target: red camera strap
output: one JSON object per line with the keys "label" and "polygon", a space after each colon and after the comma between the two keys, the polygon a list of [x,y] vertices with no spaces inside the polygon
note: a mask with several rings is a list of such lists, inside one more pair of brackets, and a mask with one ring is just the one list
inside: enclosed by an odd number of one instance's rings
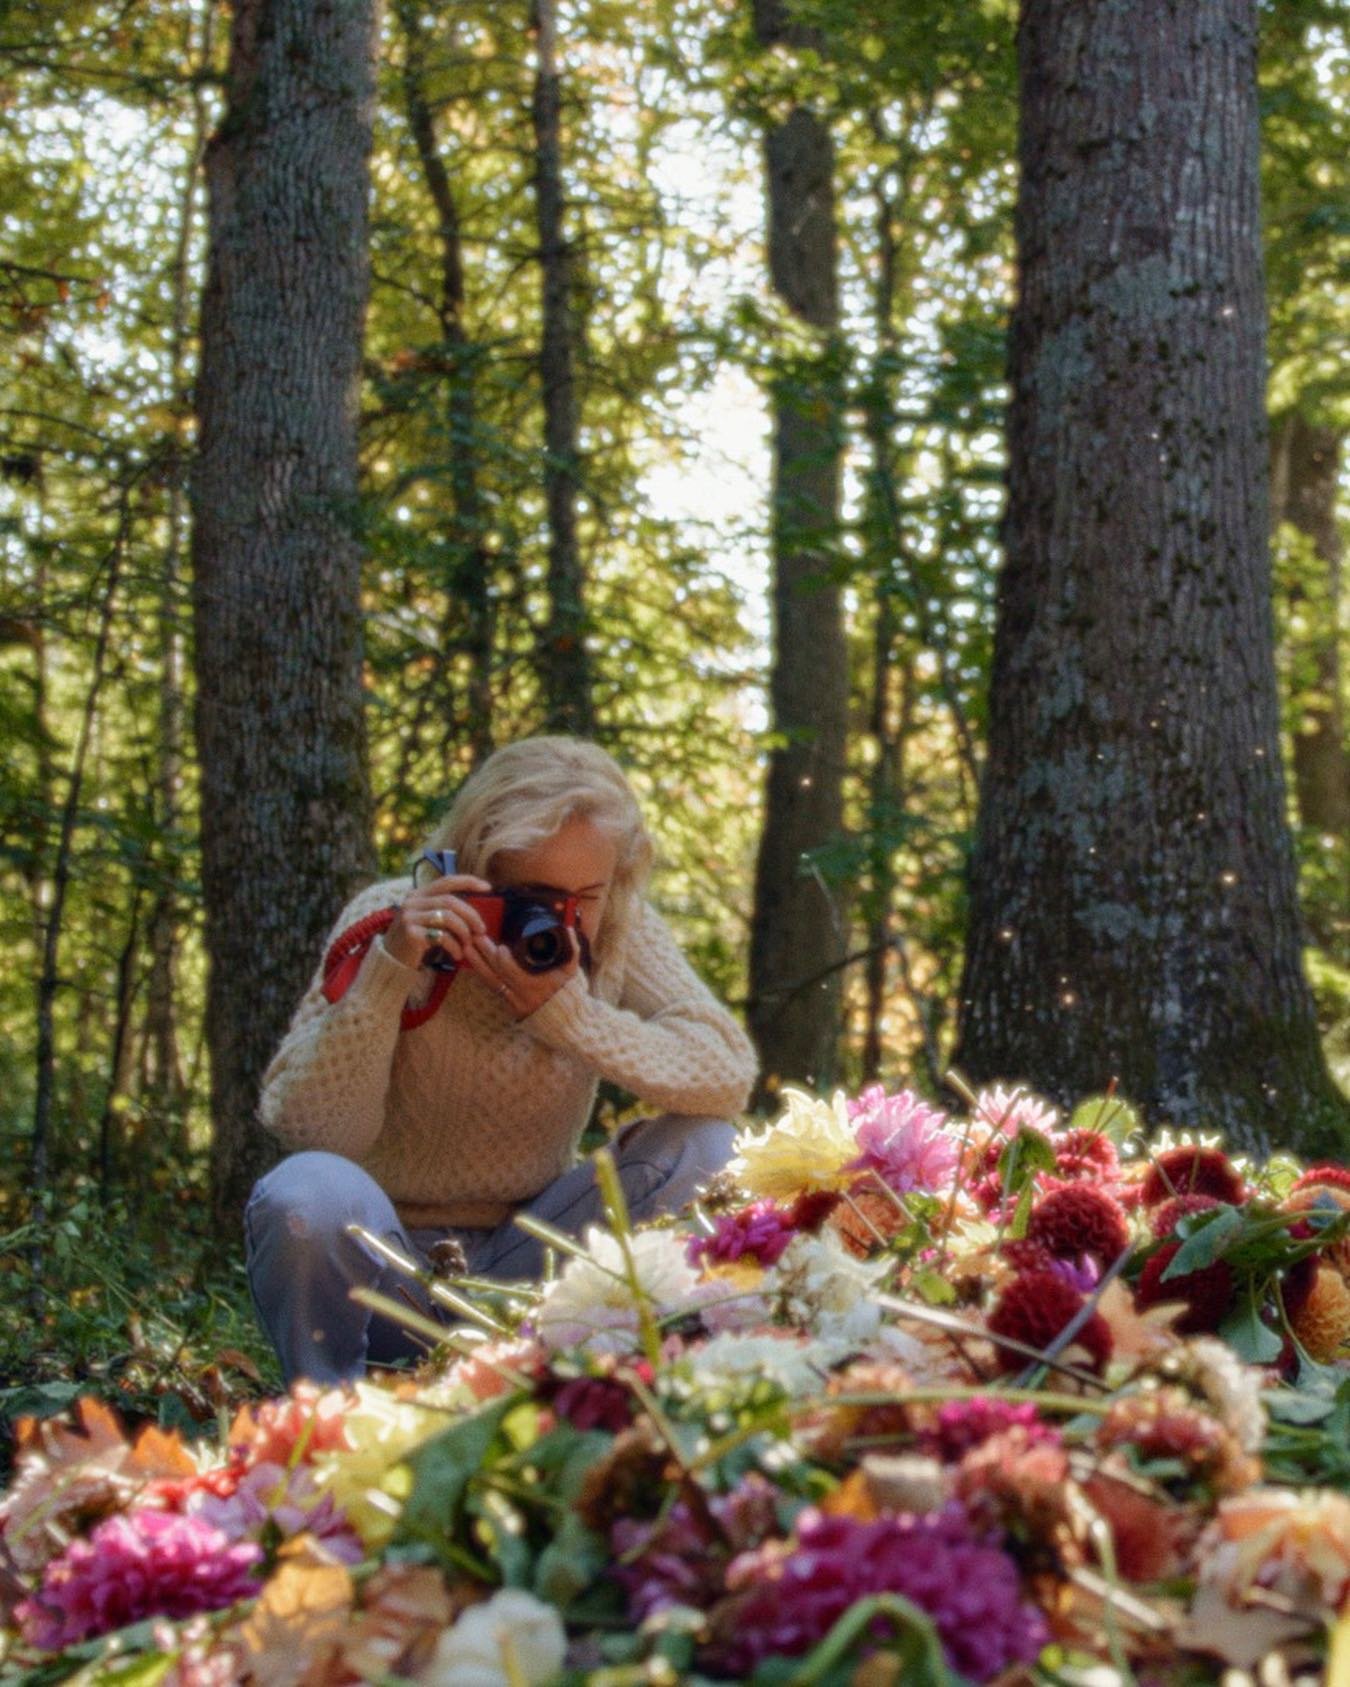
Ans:
{"label": "red camera strap", "polygon": [[[371,914],[342,931],[329,947],[324,959],[322,992],[330,1004],[339,1001],[354,981],[366,954],[377,936],[391,927],[397,909],[390,907]],[[434,1016],[453,980],[454,974],[438,972],[434,976],[431,990],[426,1002],[403,1008],[400,1027],[405,1030],[415,1029]]]}

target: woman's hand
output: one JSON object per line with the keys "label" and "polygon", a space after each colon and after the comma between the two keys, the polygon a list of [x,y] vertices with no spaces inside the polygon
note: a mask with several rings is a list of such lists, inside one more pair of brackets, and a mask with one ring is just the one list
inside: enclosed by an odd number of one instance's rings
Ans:
{"label": "woman's hand", "polygon": [[473,941],[485,933],[484,919],[472,905],[462,900],[458,892],[485,893],[492,889],[487,881],[473,876],[456,874],[437,879],[424,886],[415,887],[403,901],[383,939],[386,949],[398,961],[411,968],[419,967],[428,951],[440,946],[455,960],[462,963]]}
{"label": "woman's hand", "polygon": [[520,966],[508,948],[494,942],[484,934],[478,936],[467,946],[463,964],[478,974],[488,988],[493,990],[518,1019],[523,1019],[541,1007],[579,971],[581,957],[581,948],[575,931],[569,928],[567,933],[571,946],[571,957],[564,965],[542,972],[530,972]]}

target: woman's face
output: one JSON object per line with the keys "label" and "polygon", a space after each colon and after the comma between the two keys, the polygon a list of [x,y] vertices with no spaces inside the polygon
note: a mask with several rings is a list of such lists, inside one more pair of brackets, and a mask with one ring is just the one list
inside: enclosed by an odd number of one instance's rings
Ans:
{"label": "woman's face", "polygon": [[501,851],[494,858],[489,876],[495,887],[530,890],[544,894],[576,897],[579,907],[580,929],[590,943],[594,943],[601,927],[617,862],[617,845],[613,837],[587,818],[579,817],[566,822],[553,836],[526,850]]}

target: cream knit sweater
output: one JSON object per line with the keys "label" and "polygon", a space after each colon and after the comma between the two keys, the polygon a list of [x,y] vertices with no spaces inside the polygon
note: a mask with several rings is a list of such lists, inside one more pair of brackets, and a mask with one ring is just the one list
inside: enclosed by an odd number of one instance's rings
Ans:
{"label": "cream knit sweater", "polygon": [[[404,1004],[424,994],[428,975],[397,962],[377,938],[345,996],[331,1005],[322,994],[322,971],[317,973],[264,1077],[260,1107],[263,1124],[289,1149],[329,1150],[358,1162],[383,1187],[408,1226],[488,1226],[499,1222],[571,1166],[602,1076],[662,1112],[727,1118],[744,1108],[757,1066],[749,1039],[691,969],[663,921],[648,904],[638,903],[627,939],[594,978],[578,974],[521,1022],[474,973],[461,971],[433,1018],[414,1030],[400,1030]],[[407,879],[373,884],[346,907],[333,935],[370,913],[399,902],[411,887]]]}

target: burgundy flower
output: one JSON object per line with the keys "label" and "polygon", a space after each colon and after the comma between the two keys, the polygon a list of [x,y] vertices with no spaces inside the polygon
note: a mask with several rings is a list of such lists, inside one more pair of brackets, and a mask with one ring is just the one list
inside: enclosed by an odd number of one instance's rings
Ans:
{"label": "burgundy flower", "polygon": [[[1043,1352],[1084,1306],[1083,1296],[1055,1270],[1030,1270],[1019,1275],[1005,1289],[987,1319],[989,1331]],[[1110,1329],[1100,1313],[1095,1311],[1073,1337],[1073,1343],[1090,1353],[1096,1370],[1102,1369],[1114,1348]],[[999,1345],[996,1350],[997,1362],[1003,1371],[1017,1371],[1028,1363],[1029,1356]]]}
{"label": "burgundy flower", "polygon": [[1235,1285],[1232,1269],[1221,1259],[1198,1270],[1163,1281],[1163,1274],[1182,1246],[1181,1242],[1169,1242],[1148,1259],[1136,1287],[1136,1303],[1141,1310],[1164,1303],[1181,1302],[1185,1310],[1172,1322],[1176,1333],[1189,1335],[1216,1331],[1233,1302]]}
{"label": "burgundy flower", "polygon": [[1033,1208],[1027,1230],[1028,1239],[1043,1245],[1053,1257],[1075,1261],[1084,1255],[1090,1255],[1103,1265],[1111,1264],[1129,1245],[1129,1230],[1123,1210],[1109,1194],[1088,1184],[1074,1184],[1054,1191],[1041,1198]]}
{"label": "burgundy flower", "polygon": [[1239,1204],[1247,1198],[1241,1175],[1219,1149],[1193,1145],[1170,1149],[1156,1156],[1143,1183],[1142,1204],[1151,1208],[1176,1195],[1197,1193],[1210,1195],[1220,1202]]}
{"label": "burgundy flower", "polygon": [[[931,1616],[950,1666],[972,1681],[988,1681],[1016,1663],[1031,1663],[1049,1637],[1041,1612],[1023,1598],[1015,1563],[996,1545],[977,1535],[959,1504],[924,1516],[896,1515],[870,1522],[808,1510],[799,1517],[795,1543],[771,1543],[734,1560],[726,1577],[731,1597],[713,1631],[720,1633],[713,1667],[736,1679],[744,1679],[766,1658],[799,1655],[814,1645],[857,1600],[880,1593],[897,1592]],[[886,1632],[884,1623],[877,1623],[878,1639]]]}
{"label": "burgundy flower", "polygon": [[1157,1239],[1163,1239],[1171,1235],[1181,1218],[1198,1212],[1212,1209],[1220,1204],[1214,1196],[1196,1193],[1175,1196],[1156,1207],[1150,1221],[1153,1234]]}

